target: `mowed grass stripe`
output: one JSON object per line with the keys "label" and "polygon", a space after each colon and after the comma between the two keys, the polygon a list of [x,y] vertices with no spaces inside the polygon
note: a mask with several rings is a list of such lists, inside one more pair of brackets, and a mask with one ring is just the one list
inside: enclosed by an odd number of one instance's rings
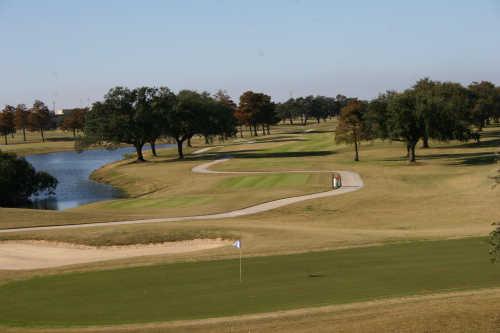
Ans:
{"label": "mowed grass stripe", "polygon": [[455,290],[500,286],[500,265],[491,264],[488,259],[486,239],[469,239],[411,243],[282,256],[260,257],[244,259],[244,282],[240,284],[238,278],[238,260],[226,260],[206,262],[184,263],[69,274],[34,278],[30,280],[9,283],[0,288],[0,325],[41,326],[51,325],[60,326],[133,323],[214,317],[352,302],[384,297],[390,297]]}
{"label": "mowed grass stripe", "polygon": [[219,182],[218,187],[224,189],[240,189],[244,188],[249,189],[267,189],[281,187],[295,187],[307,185],[311,176],[307,174],[275,174],[271,175],[252,175],[238,176],[225,179]]}

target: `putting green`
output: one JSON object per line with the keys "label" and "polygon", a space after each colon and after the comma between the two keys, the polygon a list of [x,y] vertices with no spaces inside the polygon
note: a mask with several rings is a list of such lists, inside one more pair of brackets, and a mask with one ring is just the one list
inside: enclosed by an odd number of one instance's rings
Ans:
{"label": "putting green", "polygon": [[420,242],[281,256],[259,257],[244,259],[244,283],[239,283],[239,260],[227,260],[173,264],[68,274],[33,278],[29,280],[13,282],[0,287],[0,324],[20,326],[61,326],[136,323],[233,315],[359,301],[385,297],[392,297],[449,290],[458,290],[500,286],[500,266],[489,263],[486,240],[482,238],[456,240]]}

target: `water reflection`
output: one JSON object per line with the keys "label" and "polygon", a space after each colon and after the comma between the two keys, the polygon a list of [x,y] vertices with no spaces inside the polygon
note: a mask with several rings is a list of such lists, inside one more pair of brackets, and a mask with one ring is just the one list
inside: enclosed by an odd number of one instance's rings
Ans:
{"label": "water reflection", "polygon": [[[117,189],[107,184],[98,183],[89,179],[90,174],[95,170],[106,164],[122,159],[125,154],[130,154],[134,153],[134,148],[128,147],[114,150],[101,149],[85,151],[81,153],[71,151],[27,156],[26,159],[39,171],[46,171],[58,179],[59,183],[54,196],[41,195],[32,197],[30,208],[41,209],[61,210],[74,207],[93,202],[121,197],[122,193]],[[172,146],[171,145],[158,145],[158,148]]]}

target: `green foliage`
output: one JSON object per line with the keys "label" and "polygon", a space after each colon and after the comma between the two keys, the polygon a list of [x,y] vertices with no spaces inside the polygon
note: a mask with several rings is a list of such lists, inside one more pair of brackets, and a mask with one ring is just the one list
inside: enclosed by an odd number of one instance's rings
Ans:
{"label": "green foliage", "polygon": [[471,111],[471,119],[474,125],[480,130],[485,126],[489,118],[493,117],[497,114],[498,106],[498,94],[497,90],[491,82],[485,81],[478,82],[474,82],[469,86],[469,90],[471,93],[472,106]]}
{"label": "green foliage", "polygon": [[46,172],[38,172],[23,158],[18,158],[15,154],[9,153],[4,153],[0,151],[0,206],[16,206],[24,204],[28,202],[31,195],[35,195],[46,190],[51,195],[57,186],[57,180]]}
{"label": "green foliage", "polygon": [[7,105],[0,114],[0,135],[4,136],[5,143],[6,145],[8,144],[7,137],[10,133],[11,134],[15,133],[16,128],[15,123],[15,108],[11,106]]}
{"label": "green foliage", "polygon": [[275,104],[271,100],[271,96],[261,93],[256,93],[252,91],[245,91],[240,97],[240,101],[237,112],[235,114],[240,124],[245,124],[253,128],[253,134],[258,136],[257,130],[257,126],[262,126],[264,131],[265,126],[267,128],[267,132],[269,135],[269,126],[278,122],[280,120],[277,116]]}

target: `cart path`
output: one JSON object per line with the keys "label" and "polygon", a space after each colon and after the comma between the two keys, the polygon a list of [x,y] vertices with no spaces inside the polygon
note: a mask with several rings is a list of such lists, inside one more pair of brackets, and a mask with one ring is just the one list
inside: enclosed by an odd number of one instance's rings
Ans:
{"label": "cart path", "polygon": [[340,195],[356,191],[360,189],[364,186],[363,182],[359,174],[351,171],[300,170],[280,171],[215,171],[208,169],[211,167],[229,160],[232,158],[228,157],[208,162],[192,168],[192,172],[196,173],[211,174],[270,174],[293,173],[331,173],[335,172],[341,174],[342,183],[342,187],[338,189],[275,200],[255,205],[245,208],[234,210],[222,213],[188,216],[145,219],[108,222],[102,222],[82,224],[75,224],[51,226],[28,227],[1,229],[0,233],[10,233],[27,231],[42,231],[62,229],[71,229],[93,227],[101,227],[119,225],[126,225],[150,223],[175,222],[180,221],[206,220],[210,220],[232,218],[260,213],[308,200],[323,198]]}

